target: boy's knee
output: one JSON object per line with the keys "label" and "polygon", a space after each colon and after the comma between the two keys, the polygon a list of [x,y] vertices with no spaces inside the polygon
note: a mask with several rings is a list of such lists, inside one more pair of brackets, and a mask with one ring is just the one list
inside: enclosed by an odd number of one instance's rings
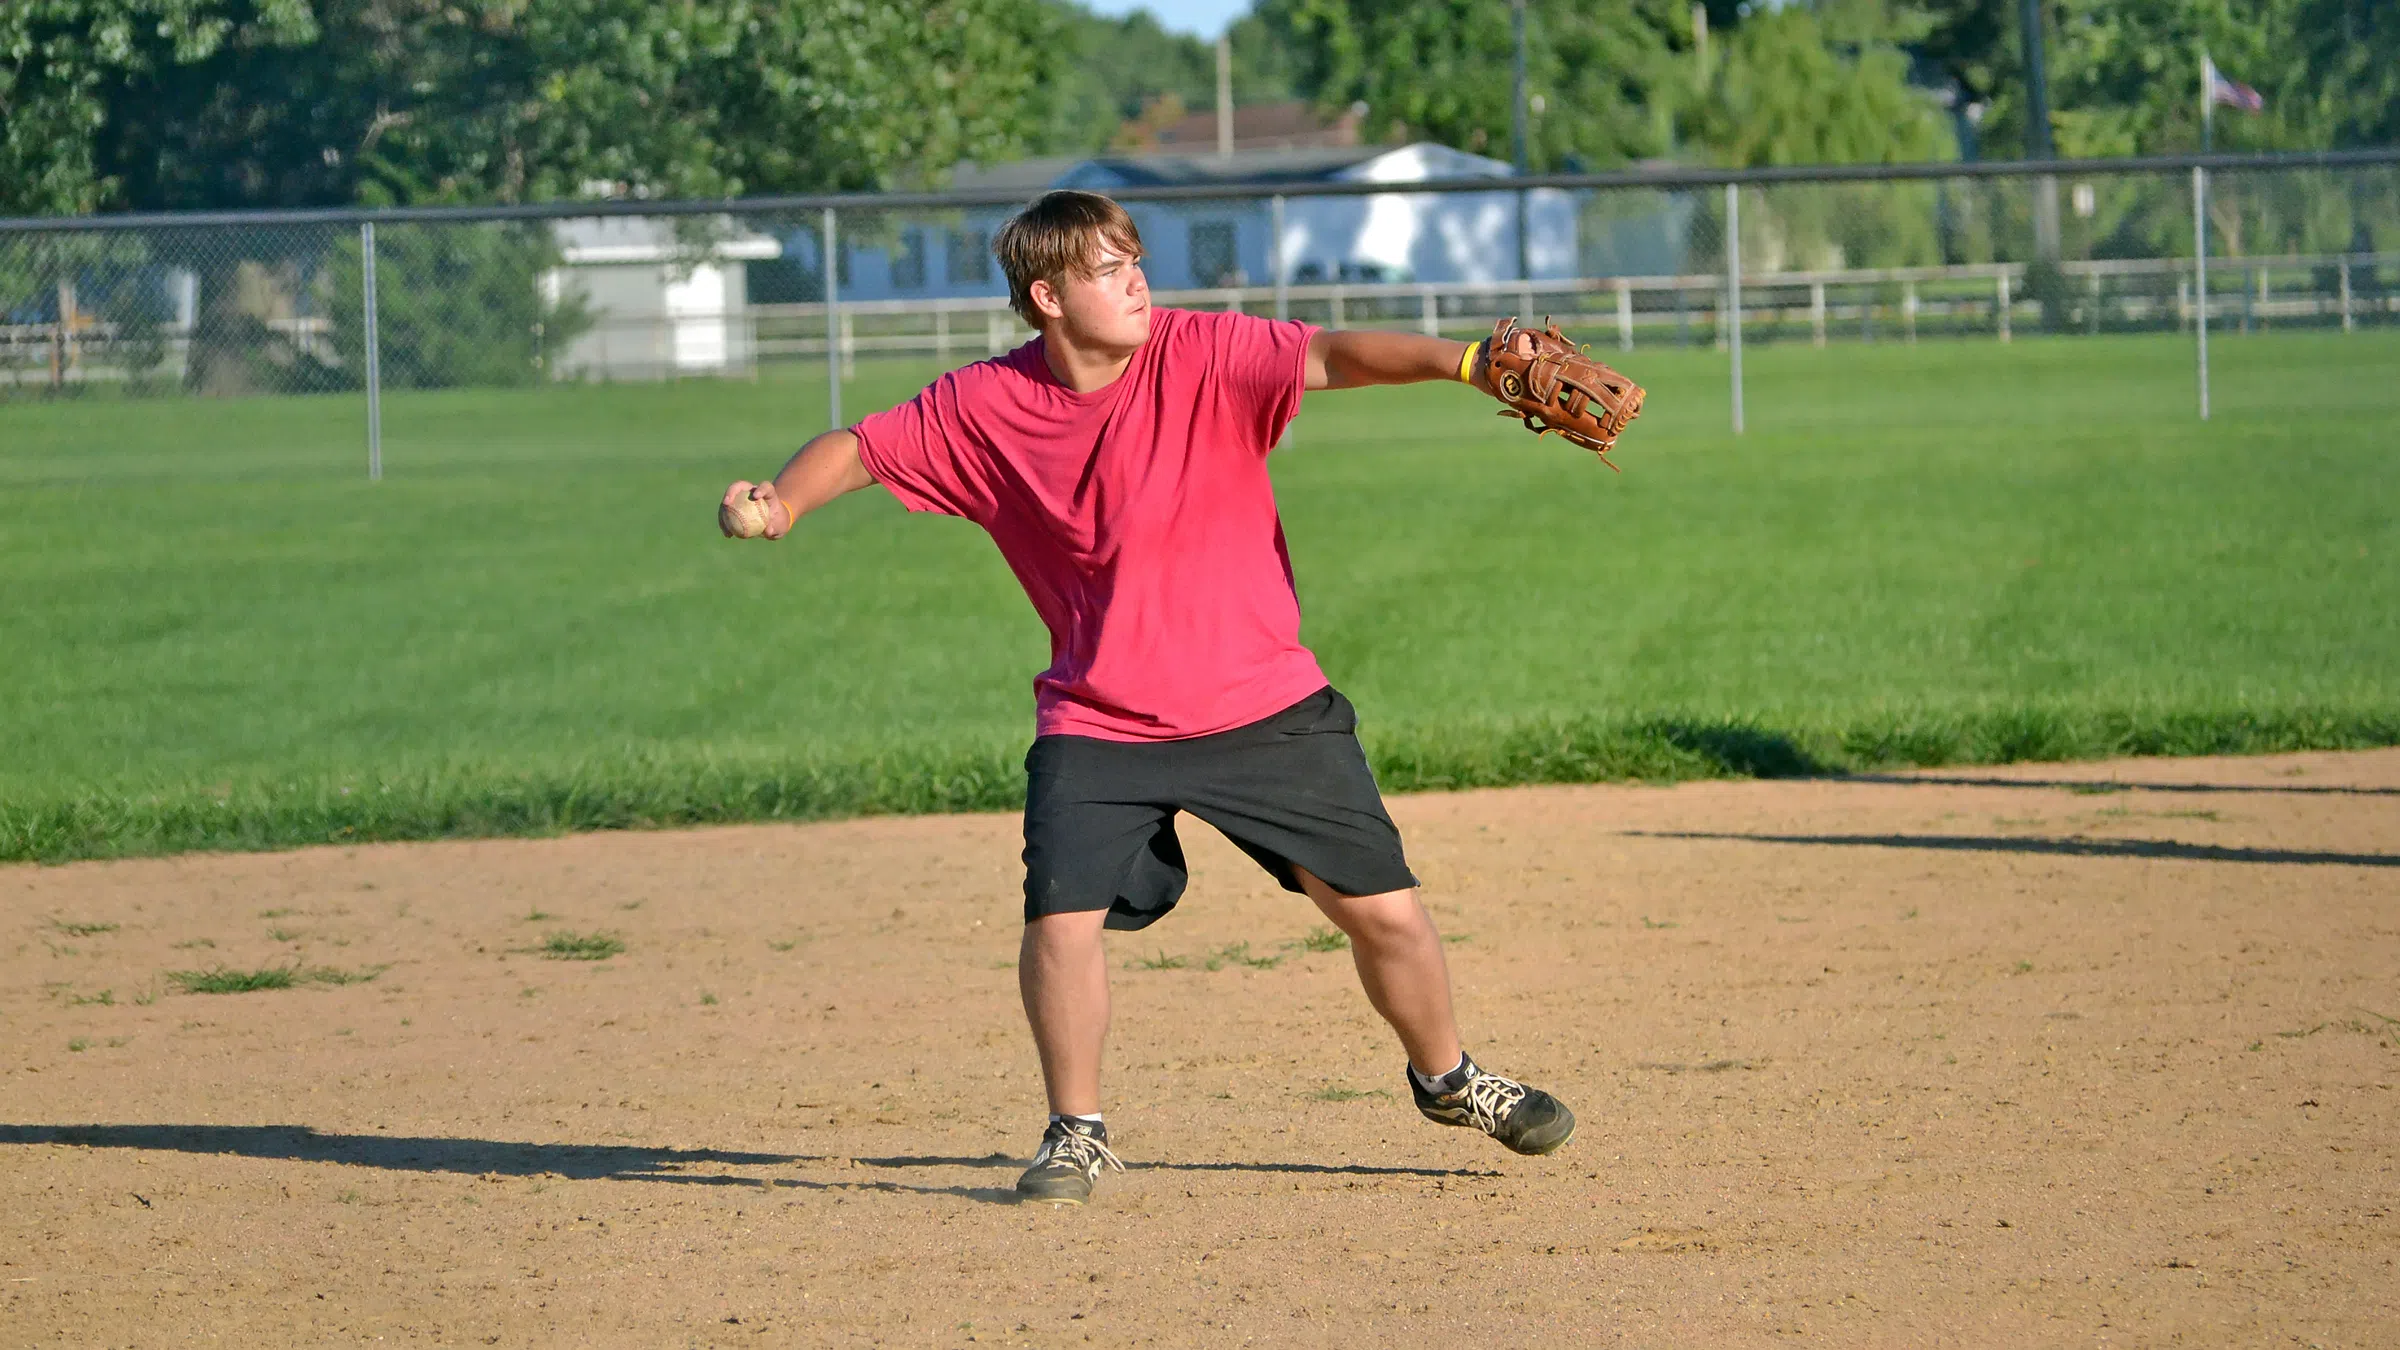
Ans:
{"label": "boy's knee", "polygon": [[1029,950],[1053,953],[1081,952],[1101,945],[1103,928],[1107,910],[1065,912],[1042,915],[1026,921],[1022,944]]}
{"label": "boy's knee", "polygon": [[1418,901],[1416,891],[1412,889],[1364,897],[1343,896],[1331,893],[1316,897],[1319,908],[1334,924],[1355,941],[1367,941],[1415,938],[1431,932],[1431,919]]}

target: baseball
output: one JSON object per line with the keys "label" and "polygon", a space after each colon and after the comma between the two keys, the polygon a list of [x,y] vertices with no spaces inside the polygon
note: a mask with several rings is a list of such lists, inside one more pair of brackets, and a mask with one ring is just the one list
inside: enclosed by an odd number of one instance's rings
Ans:
{"label": "baseball", "polygon": [[767,531],[777,508],[772,504],[749,495],[720,506],[720,523],[724,531],[734,538],[747,539],[759,537]]}

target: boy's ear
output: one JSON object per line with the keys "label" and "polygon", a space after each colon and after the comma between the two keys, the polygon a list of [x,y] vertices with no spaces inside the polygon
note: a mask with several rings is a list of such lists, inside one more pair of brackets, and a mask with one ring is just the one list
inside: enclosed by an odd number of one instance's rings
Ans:
{"label": "boy's ear", "polygon": [[1047,319],[1055,320],[1063,317],[1063,300],[1047,279],[1035,279],[1028,288],[1028,297],[1036,309]]}

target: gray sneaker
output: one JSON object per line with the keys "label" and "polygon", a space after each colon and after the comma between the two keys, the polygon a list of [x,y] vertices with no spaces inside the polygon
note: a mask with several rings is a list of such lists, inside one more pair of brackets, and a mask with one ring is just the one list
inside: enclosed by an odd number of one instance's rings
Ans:
{"label": "gray sneaker", "polygon": [[1571,1111],[1549,1094],[1480,1069],[1470,1058],[1462,1055],[1462,1064],[1442,1085],[1445,1090],[1434,1094],[1423,1089],[1413,1071],[1404,1068],[1416,1106],[1428,1119],[1447,1125],[1477,1128],[1519,1154],[1542,1155],[1556,1151],[1570,1140],[1577,1124]]}
{"label": "gray sneaker", "polygon": [[1067,1118],[1050,1123],[1031,1165],[1017,1181],[1016,1190],[1021,1200],[1078,1205],[1085,1203],[1103,1166],[1122,1171],[1124,1167],[1107,1146],[1105,1126]]}

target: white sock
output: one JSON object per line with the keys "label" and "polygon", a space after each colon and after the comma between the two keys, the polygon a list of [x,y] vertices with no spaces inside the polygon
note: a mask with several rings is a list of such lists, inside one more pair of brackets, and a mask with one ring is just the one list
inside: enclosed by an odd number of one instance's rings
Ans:
{"label": "white sock", "polygon": [[1410,1073],[1420,1087],[1429,1093],[1438,1095],[1454,1090],[1448,1081],[1453,1075],[1458,1075],[1465,1065],[1466,1059],[1463,1052],[1459,1064],[1441,1074],[1429,1076],[1417,1071],[1412,1063],[1410,1067]]}
{"label": "white sock", "polygon": [[1101,1113],[1081,1114],[1068,1115],[1059,1113],[1051,1113],[1048,1118],[1050,1123],[1054,1124],[1066,1119],[1071,1119],[1081,1123],[1098,1126],[1103,1124],[1103,1117]]}

